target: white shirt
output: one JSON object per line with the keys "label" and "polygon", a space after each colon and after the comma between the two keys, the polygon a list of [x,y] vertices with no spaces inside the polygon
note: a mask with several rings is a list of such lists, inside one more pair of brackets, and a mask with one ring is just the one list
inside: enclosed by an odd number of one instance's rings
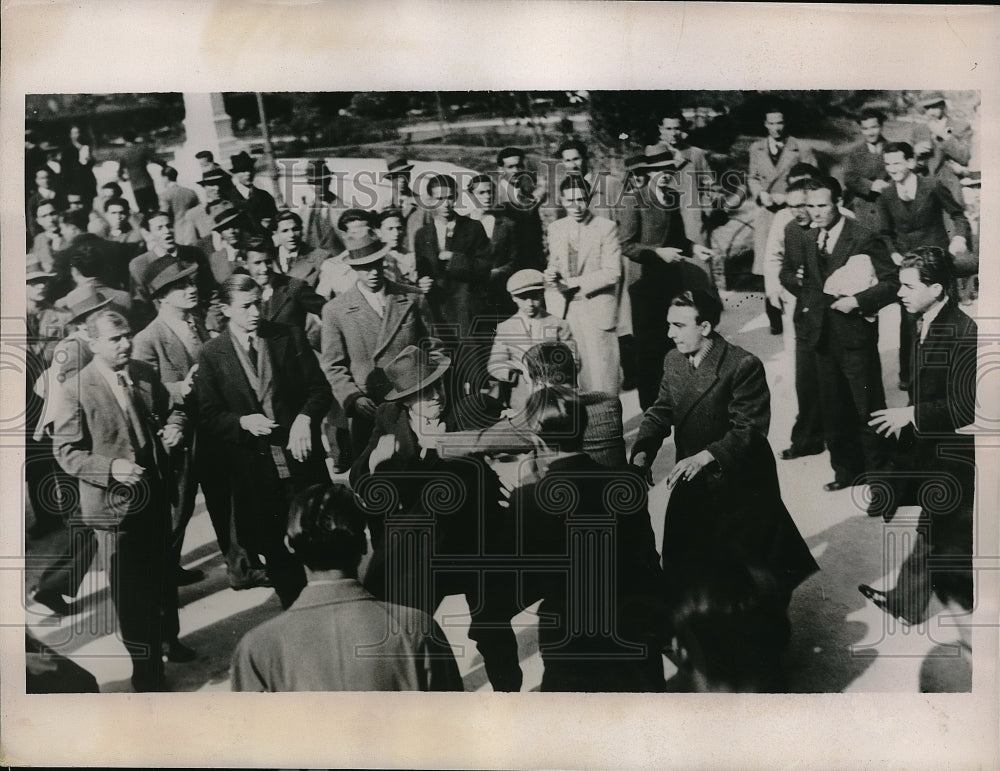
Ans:
{"label": "white shirt", "polygon": [[293,254],[284,247],[280,247],[278,257],[279,264],[281,272],[287,274],[291,264],[299,258],[300,252],[298,251]]}
{"label": "white shirt", "polygon": [[484,214],[480,221],[485,231],[488,238],[492,238],[496,220],[495,216],[491,214]]}
{"label": "white shirt", "polygon": [[768,150],[771,155],[778,155],[782,152],[784,145],[784,141],[774,139],[770,137],[768,139]]}
{"label": "white shirt", "polygon": [[438,217],[434,217],[434,223],[437,234],[439,249],[444,250],[447,248],[447,239],[449,235],[453,234],[455,226],[455,219],[447,220]]}
{"label": "white shirt", "polygon": [[902,184],[896,183],[896,190],[901,200],[914,200],[917,188],[917,175],[910,173]]}
{"label": "white shirt", "polygon": [[[840,217],[837,223],[831,228],[826,231],[825,249],[828,254],[832,254],[843,228],[847,218]],[[823,235],[823,230],[821,229],[818,242],[821,248],[824,248]]]}
{"label": "white shirt", "polygon": [[97,369],[107,382],[111,390],[123,413],[128,414],[128,398],[119,380],[119,375],[121,375],[127,384],[132,387],[133,383],[127,371],[127,367],[117,372],[113,370],[99,357],[95,357],[94,361]]}
{"label": "white shirt", "polygon": [[947,295],[936,302],[925,311],[921,317],[920,342],[924,343],[926,339],[930,326],[933,321],[947,302]]}
{"label": "white shirt", "polygon": [[384,316],[384,311],[386,300],[386,295],[384,287],[377,292],[372,292],[359,281],[356,285],[364,298],[380,318]]}

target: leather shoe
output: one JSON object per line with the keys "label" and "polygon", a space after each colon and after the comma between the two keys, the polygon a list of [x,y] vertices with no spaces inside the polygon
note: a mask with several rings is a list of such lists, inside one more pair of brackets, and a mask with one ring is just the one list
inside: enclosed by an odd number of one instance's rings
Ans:
{"label": "leather shoe", "polygon": [[238,577],[230,572],[229,579],[231,588],[238,591],[258,587],[271,587],[272,585],[264,569],[253,568],[248,571],[242,576]]}
{"label": "leather shoe", "polygon": [[820,454],[823,452],[823,448],[816,450],[802,450],[793,446],[781,451],[779,455],[780,459],[784,460],[788,460]]}
{"label": "leather shoe", "polygon": [[197,569],[192,570],[178,567],[176,574],[176,583],[178,587],[190,585],[202,581],[205,577],[203,570]]}
{"label": "leather shoe", "polygon": [[67,616],[72,614],[71,608],[60,593],[48,590],[39,590],[33,596],[33,600],[47,607],[57,615],[62,616]]}
{"label": "leather shoe", "polygon": [[187,663],[197,659],[197,652],[189,647],[184,645],[177,640],[174,640],[168,644],[164,644],[163,649],[164,651],[163,656],[164,660],[174,663]]}
{"label": "leather shoe", "polygon": [[827,483],[823,485],[823,489],[828,492],[832,492],[841,490],[846,488],[851,485],[834,480],[834,481]]}

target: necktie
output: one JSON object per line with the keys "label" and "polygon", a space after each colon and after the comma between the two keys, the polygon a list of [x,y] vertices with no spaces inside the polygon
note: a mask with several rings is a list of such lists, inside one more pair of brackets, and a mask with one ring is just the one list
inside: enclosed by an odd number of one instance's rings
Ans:
{"label": "necktie", "polygon": [[253,337],[252,336],[248,338],[248,357],[255,374],[258,372],[258,353],[255,346]]}
{"label": "necktie", "polygon": [[819,253],[824,258],[830,255],[827,249],[827,245],[829,234],[827,230],[821,228],[818,235],[817,245]]}
{"label": "necktie", "polygon": [[147,445],[147,440],[145,431],[135,403],[134,394],[131,384],[123,373],[119,372],[117,375],[118,381],[124,393],[125,397],[126,408],[125,412],[128,419],[136,450],[142,450]]}

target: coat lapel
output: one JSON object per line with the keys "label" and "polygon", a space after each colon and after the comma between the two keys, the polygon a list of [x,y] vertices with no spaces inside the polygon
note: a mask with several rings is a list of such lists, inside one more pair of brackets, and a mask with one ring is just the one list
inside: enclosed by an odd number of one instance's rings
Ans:
{"label": "coat lapel", "polygon": [[413,302],[406,294],[393,291],[387,285],[385,310],[381,322],[377,343],[372,359],[376,361],[392,341]]}
{"label": "coat lapel", "polygon": [[274,319],[278,314],[285,304],[289,302],[291,298],[290,289],[290,282],[287,276],[276,274],[272,279],[272,295],[268,302],[268,306],[267,319]]}
{"label": "coat lapel", "polygon": [[235,350],[236,342],[227,328],[222,334],[226,342],[219,350],[222,359],[223,371],[228,372],[233,380],[231,384],[235,387],[242,388],[250,403],[259,408],[260,404],[253,386],[250,382]]}
{"label": "coat lapel", "polygon": [[696,370],[692,371],[686,357],[676,358],[670,372],[672,380],[671,387],[675,394],[676,411],[675,426],[679,429],[693,409],[718,380],[718,372],[726,352],[727,344],[721,337],[716,337],[712,349]]}

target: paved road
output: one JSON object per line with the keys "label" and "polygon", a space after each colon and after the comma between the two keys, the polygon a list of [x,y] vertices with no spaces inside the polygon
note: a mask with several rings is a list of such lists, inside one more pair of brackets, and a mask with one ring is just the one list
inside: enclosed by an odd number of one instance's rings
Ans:
{"label": "paved road", "polygon": [[[856,592],[858,582],[889,587],[914,535],[916,508],[902,508],[891,526],[865,516],[864,487],[829,494],[820,488],[832,478],[827,455],[777,462],[783,498],[822,569],[798,589],[790,607],[794,636],[786,655],[787,689],[796,692],[919,692],[923,690],[969,690],[972,672],[955,645],[960,633],[950,612],[940,612],[919,628],[906,629],[896,625]],[[182,641],[199,651],[199,660],[189,664],[168,664],[168,681],[174,691],[229,690],[228,661],[236,642],[248,629],[281,611],[275,596],[268,588],[236,592],[228,587],[224,563],[217,550],[207,513],[200,506],[188,530],[184,553],[184,566],[201,568],[208,575],[202,583],[180,589]],[[130,662],[116,634],[104,573],[91,571],[80,592],[86,612],[71,619],[56,620],[44,607],[27,600],[26,623],[36,636],[93,672],[104,691],[129,691]],[[795,408],[791,336],[770,336],[759,293],[728,293],[720,330],[728,339],[756,353],[764,363],[772,395],[771,444],[776,453],[787,446]],[[463,599],[452,596],[443,603],[436,616],[453,644],[468,690],[490,690],[481,661],[467,635],[468,611]],[[895,387],[898,377],[896,358],[898,310],[893,304],[880,317],[882,363],[890,406],[902,406],[906,399]],[[536,618],[529,610],[515,619],[525,677],[524,690],[538,689],[542,664],[537,649]],[[657,483],[650,496],[651,515],[659,543],[667,495],[664,479],[674,460],[669,440],[653,469]],[[46,554],[58,551],[65,533],[29,545],[30,567],[26,573],[26,587],[32,588]],[[627,438],[633,437],[640,418],[635,391],[623,395]],[[664,658],[665,673],[671,677],[677,670]]]}

